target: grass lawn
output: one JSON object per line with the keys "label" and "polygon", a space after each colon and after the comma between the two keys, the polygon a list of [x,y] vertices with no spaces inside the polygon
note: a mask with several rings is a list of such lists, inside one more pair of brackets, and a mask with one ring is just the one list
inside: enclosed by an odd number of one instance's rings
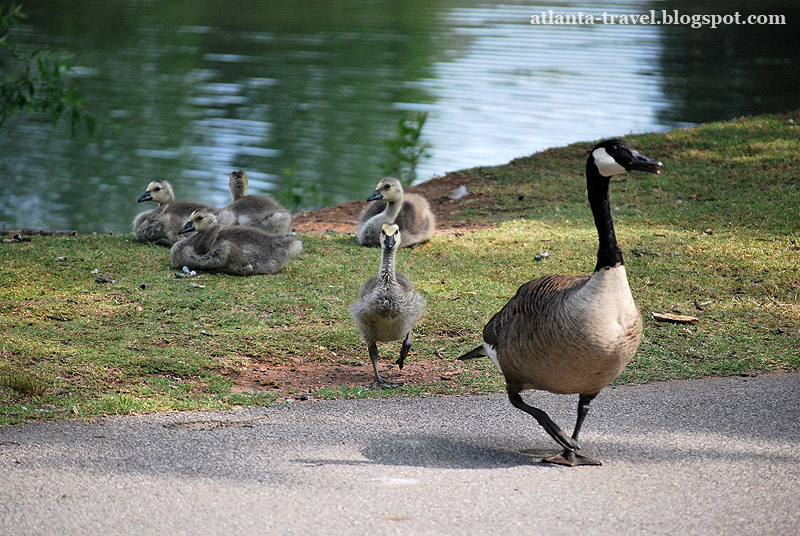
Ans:
{"label": "grass lawn", "polygon": [[[255,368],[295,366],[297,371],[345,366],[363,370],[364,386],[372,381],[367,351],[346,311],[363,281],[378,271],[379,251],[359,246],[349,234],[303,234],[304,252],[278,275],[246,277],[206,274],[178,279],[168,265],[168,249],[134,242],[132,235],[59,237],[33,236],[30,242],[0,243],[0,426],[30,421],[189,409],[218,409],[277,403],[306,390],[266,383],[259,389],[237,389],[234,381]],[[636,173],[611,182],[611,203],[633,293],[645,321],[643,343],[618,383],[800,370],[800,111],[787,114],[752,117],[659,133],[624,137],[646,155],[664,161],[663,175]],[[525,281],[551,273],[590,273],[594,266],[597,240],[585,192],[584,164],[593,140],[520,158],[502,166],[457,171],[472,194],[455,204],[449,219],[474,224],[474,228],[438,235],[430,243],[398,254],[398,266],[428,298],[428,310],[416,328],[409,363],[424,363],[429,373],[424,380],[379,393],[358,385],[328,385],[310,390],[313,397],[419,396],[501,391],[505,383],[490,362],[457,362],[454,358],[479,343],[482,326]],[[696,325],[658,324],[650,312],[690,314],[700,319]],[[380,345],[384,366],[395,359],[400,343]],[[102,275],[115,282],[97,282]]]}

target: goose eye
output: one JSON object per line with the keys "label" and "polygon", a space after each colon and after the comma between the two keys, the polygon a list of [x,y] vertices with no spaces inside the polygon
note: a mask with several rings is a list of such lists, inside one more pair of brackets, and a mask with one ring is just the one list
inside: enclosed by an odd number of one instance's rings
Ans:
{"label": "goose eye", "polygon": [[389,190],[391,187],[391,185],[388,185],[388,184],[384,186],[385,191],[386,190]]}
{"label": "goose eye", "polygon": [[197,219],[198,221],[202,221],[203,220],[203,216],[198,216]]}
{"label": "goose eye", "polygon": [[160,191],[161,189],[161,187],[158,187],[154,188],[154,191]]}

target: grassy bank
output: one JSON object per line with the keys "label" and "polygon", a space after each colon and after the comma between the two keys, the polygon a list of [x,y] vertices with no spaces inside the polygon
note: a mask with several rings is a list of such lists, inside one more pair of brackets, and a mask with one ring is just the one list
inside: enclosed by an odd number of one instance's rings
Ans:
{"label": "grassy bank", "polygon": [[[379,251],[360,247],[346,234],[303,234],[305,252],[278,275],[243,278],[205,274],[182,280],[168,268],[168,249],[135,243],[130,236],[32,237],[31,242],[0,243],[0,425],[35,419],[53,419],[183,409],[215,409],[273,403],[301,390],[266,384],[259,389],[235,390],[233,380],[256,366],[362,366],[366,385],[372,380],[366,350],[346,312],[360,284],[377,270]],[[800,369],[800,116],[793,114],[740,119],[669,132],[625,137],[636,147],[665,164],[663,175],[636,174],[612,183],[611,202],[633,292],[645,319],[644,341],[635,359],[618,381],[633,382]],[[583,168],[590,141],[513,160],[508,165],[457,172],[472,194],[454,205],[450,218],[475,223],[478,229],[437,237],[429,244],[400,253],[398,265],[427,297],[430,306],[417,328],[410,361],[426,362],[430,380],[379,393],[362,388],[333,385],[311,391],[316,397],[420,395],[498,391],[503,388],[502,378],[487,362],[455,362],[454,358],[479,342],[482,325],[526,280],[550,273],[589,273],[595,264],[596,236],[585,195]],[[679,312],[699,317],[699,324],[686,326],[654,322],[650,312]],[[381,346],[385,364],[397,354],[399,344]],[[536,261],[535,254],[546,251],[550,256]],[[115,282],[97,282],[100,275]]]}

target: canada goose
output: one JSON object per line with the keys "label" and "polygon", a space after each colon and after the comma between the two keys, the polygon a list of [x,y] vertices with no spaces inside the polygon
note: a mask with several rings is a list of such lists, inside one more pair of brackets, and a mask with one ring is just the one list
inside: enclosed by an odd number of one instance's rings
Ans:
{"label": "canada goose", "polygon": [[195,235],[178,242],[170,250],[170,267],[178,269],[185,266],[195,270],[229,273],[235,275],[272,274],[279,271],[295,256],[303,250],[301,241],[291,236],[274,235],[253,227],[237,226],[222,226],[218,224],[216,216],[208,208],[194,211],[179,233],[197,231]]}
{"label": "canada goose", "polygon": [[229,186],[232,197],[232,201],[216,213],[219,225],[247,225],[259,228],[269,233],[285,235],[289,233],[291,222],[291,213],[270,196],[266,195],[247,195],[248,184],[246,172],[242,170],[237,170],[230,173]]}
{"label": "canada goose", "polygon": [[401,370],[411,345],[411,330],[422,314],[426,305],[426,299],[415,289],[407,276],[396,272],[396,249],[401,245],[401,235],[396,224],[384,224],[381,229],[380,240],[382,250],[379,273],[366,281],[359,289],[359,299],[349,307],[349,311],[367,345],[375,376],[372,388],[391,388],[400,385],[385,381],[378,372],[377,364],[379,356],[376,343],[403,340],[399,358],[396,362]]}
{"label": "canada goose", "polygon": [[403,236],[403,247],[413,247],[430,239],[435,231],[435,219],[425,198],[415,194],[404,194],[403,187],[397,179],[391,178],[384,178],[378,184],[372,195],[366,199],[371,202],[361,211],[357,226],[357,239],[360,244],[368,246],[380,246],[379,237],[383,223],[396,223]]}
{"label": "canada goose", "polygon": [[[631,360],[641,340],[642,320],[631,294],[621,253],[614,231],[608,193],[610,177],[634,170],[658,173],[662,164],[639,153],[622,140],[607,140],[596,145],[587,160],[586,169],[588,197],[599,237],[596,269],[591,276],[550,275],[524,283],[505,306],[489,320],[483,331],[484,344],[458,358],[464,360],[487,355],[500,368],[506,380],[508,397],[513,405],[533,416],[552,438],[565,449],[562,453],[542,461],[567,465],[600,465],[599,461],[579,455],[578,435],[592,400],[603,388],[614,380]],[[577,421],[571,438],[543,411],[524,402],[520,393],[527,389],[538,389],[560,394],[579,393]]]}
{"label": "canada goose", "polygon": [[171,184],[166,179],[151,182],[144,193],[139,197],[138,202],[152,201],[159,204],[157,208],[140,213],[135,218],[133,224],[135,238],[139,241],[170,247],[180,239],[178,235],[180,230],[193,211],[204,208],[213,209],[210,205],[199,202],[176,202]]}

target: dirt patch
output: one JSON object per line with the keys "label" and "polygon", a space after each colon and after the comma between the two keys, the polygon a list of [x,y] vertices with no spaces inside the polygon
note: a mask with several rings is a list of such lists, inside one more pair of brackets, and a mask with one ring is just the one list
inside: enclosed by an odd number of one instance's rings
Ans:
{"label": "dirt patch", "polygon": [[[449,235],[462,230],[469,230],[485,227],[481,224],[464,222],[453,217],[467,199],[471,203],[477,203],[483,195],[472,190],[470,177],[457,173],[452,173],[441,177],[437,177],[416,186],[408,188],[407,192],[420,194],[428,200],[437,222],[437,233]],[[357,200],[314,211],[297,213],[293,217],[292,227],[295,231],[309,233],[319,233],[330,231],[342,233],[355,232],[359,214],[366,205],[366,200]],[[450,198],[451,194],[461,186],[467,187],[468,195],[457,200]],[[365,192],[365,198],[372,192]]]}
{"label": "dirt patch", "polygon": [[[368,361],[363,364],[345,364],[325,362],[279,364],[253,363],[245,370],[229,375],[234,384],[234,392],[268,392],[283,397],[298,397],[312,393],[324,388],[335,387],[369,387],[374,379],[372,364]],[[445,367],[423,358],[415,357],[413,361],[405,363],[403,370],[388,360],[379,363],[379,371],[384,379],[390,382],[408,385],[418,385],[451,379],[457,372],[450,371]]]}

